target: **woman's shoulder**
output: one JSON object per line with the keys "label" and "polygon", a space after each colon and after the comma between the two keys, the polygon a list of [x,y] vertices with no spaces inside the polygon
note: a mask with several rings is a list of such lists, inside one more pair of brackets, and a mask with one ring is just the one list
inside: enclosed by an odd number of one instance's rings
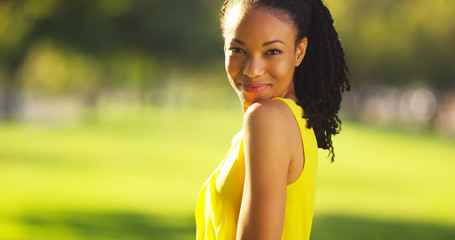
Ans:
{"label": "woman's shoulder", "polygon": [[271,130],[270,128],[281,130],[286,130],[291,124],[289,124],[296,121],[291,110],[285,102],[279,100],[273,99],[268,100],[263,100],[259,102],[252,104],[246,111],[244,117],[244,126],[253,125],[260,127],[265,127]]}
{"label": "woman's shoulder", "polygon": [[245,115],[245,120],[252,117],[259,118],[265,118],[271,120],[284,120],[288,119],[292,120],[292,112],[286,103],[283,101],[275,99],[269,99],[267,100],[262,100],[253,104],[246,110]]}

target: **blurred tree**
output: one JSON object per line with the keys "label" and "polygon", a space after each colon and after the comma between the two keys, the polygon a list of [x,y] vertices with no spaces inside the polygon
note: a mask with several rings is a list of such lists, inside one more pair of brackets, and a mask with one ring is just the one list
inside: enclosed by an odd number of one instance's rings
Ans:
{"label": "blurred tree", "polygon": [[[167,62],[184,62],[195,65],[203,64],[221,56],[222,43],[218,33],[218,10],[218,3],[199,0],[186,1],[170,0],[166,1],[126,0],[79,0],[75,1],[53,0],[25,0],[19,1],[0,1],[0,74],[3,100],[2,111],[9,114],[14,107],[15,94],[25,81],[32,87],[39,83],[42,89],[53,93],[69,91],[93,92],[97,88],[114,84],[149,85],[153,83],[159,66]],[[64,84],[63,82],[77,82],[77,80],[88,84]],[[54,72],[56,68],[61,69],[59,73]],[[78,70],[86,73],[77,75]],[[83,78],[86,74],[91,78]],[[74,75],[81,78],[76,80]],[[23,63],[27,63],[24,70]],[[43,71],[43,67],[49,71]]]}
{"label": "blurred tree", "polygon": [[455,2],[451,0],[385,0],[381,1],[347,0],[340,1],[328,1],[337,23],[340,23],[338,28],[345,48],[351,70],[352,80],[357,84],[383,83],[397,86],[406,86],[416,81],[420,81],[434,88],[454,88],[455,64],[455,17]]}
{"label": "blurred tree", "polygon": [[[82,93],[88,96],[95,94],[98,89],[113,86],[130,86],[142,89],[163,81],[161,74],[166,71],[182,67],[204,71],[213,66],[212,62],[223,61],[222,41],[218,25],[219,9],[223,1],[190,0],[186,1],[176,0],[159,1],[137,0],[0,0],[0,96],[1,112],[10,113],[14,107],[15,94],[21,89],[34,89],[50,94]],[[455,88],[455,62],[455,0],[385,0],[381,1],[351,0],[326,0],[327,4],[333,13],[348,60],[354,84],[385,84],[405,86],[419,80],[434,88]]]}

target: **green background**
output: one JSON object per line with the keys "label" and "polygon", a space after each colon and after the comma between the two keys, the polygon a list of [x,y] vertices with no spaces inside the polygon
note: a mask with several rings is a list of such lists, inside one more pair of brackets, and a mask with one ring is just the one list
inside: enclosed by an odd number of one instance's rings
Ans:
{"label": "green background", "polygon": [[[0,239],[193,239],[195,232],[193,212],[199,188],[222,159],[229,147],[230,139],[241,127],[242,114],[239,107],[213,108],[130,108],[120,113],[100,109],[83,123],[70,126],[50,126],[10,123],[0,124],[0,193]],[[453,175],[455,147],[454,140],[440,137],[430,132],[409,132],[379,128],[349,121],[344,123],[342,133],[335,137],[336,162],[331,164],[325,151],[320,152],[318,184],[312,239],[453,239],[455,235],[454,179]]]}
{"label": "green background", "polygon": [[[218,18],[222,1],[188,0],[0,0],[0,239],[194,239],[195,231],[193,211],[199,189],[229,149],[230,139],[241,129],[242,115],[239,101],[230,87],[224,71],[223,41],[220,34]],[[455,240],[455,137],[455,43],[455,0],[326,0],[346,54],[353,90],[344,99],[342,111],[343,131],[334,138],[336,161],[331,164],[325,151],[320,151],[319,172],[312,240],[415,239]],[[423,121],[415,116],[415,111],[426,113]]]}

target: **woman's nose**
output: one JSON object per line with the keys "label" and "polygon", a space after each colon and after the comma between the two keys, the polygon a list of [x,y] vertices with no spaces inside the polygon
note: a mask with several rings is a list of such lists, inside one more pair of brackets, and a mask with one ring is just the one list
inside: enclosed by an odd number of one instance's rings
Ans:
{"label": "woman's nose", "polygon": [[244,75],[250,78],[254,78],[260,76],[262,76],[264,73],[264,65],[263,61],[260,57],[254,56],[249,56],[244,65],[243,72]]}

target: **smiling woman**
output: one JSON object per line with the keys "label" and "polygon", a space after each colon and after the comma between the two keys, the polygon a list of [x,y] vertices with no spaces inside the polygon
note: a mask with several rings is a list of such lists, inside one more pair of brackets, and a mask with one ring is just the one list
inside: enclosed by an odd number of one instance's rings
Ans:
{"label": "smiling woman", "polygon": [[[226,70],[231,84],[238,94],[242,102],[245,111],[252,104],[261,100],[270,99],[274,97],[285,97],[297,101],[293,83],[292,85],[295,66],[299,66],[304,56],[307,45],[307,38],[305,37],[295,44],[296,32],[293,26],[277,18],[269,11],[248,10],[248,14],[244,14],[242,21],[230,20],[226,22],[224,36],[226,40],[225,50],[226,54]],[[229,11],[227,18],[233,18],[232,15],[237,16],[239,11],[247,11],[237,8]]]}
{"label": "smiling woman", "polygon": [[334,158],[331,136],[339,132],[340,121],[337,115],[340,105],[342,92],[349,87],[343,50],[337,36],[330,13],[320,0],[227,0],[223,5],[221,23],[225,45],[225,66],[229,81],[239,97],[244,111],[243,129],[234,138],[232,147],[227,156],[204,184],[199,195],[196,208],[197,239],[309,239],[313,216],[318,147],[329,150]]}

